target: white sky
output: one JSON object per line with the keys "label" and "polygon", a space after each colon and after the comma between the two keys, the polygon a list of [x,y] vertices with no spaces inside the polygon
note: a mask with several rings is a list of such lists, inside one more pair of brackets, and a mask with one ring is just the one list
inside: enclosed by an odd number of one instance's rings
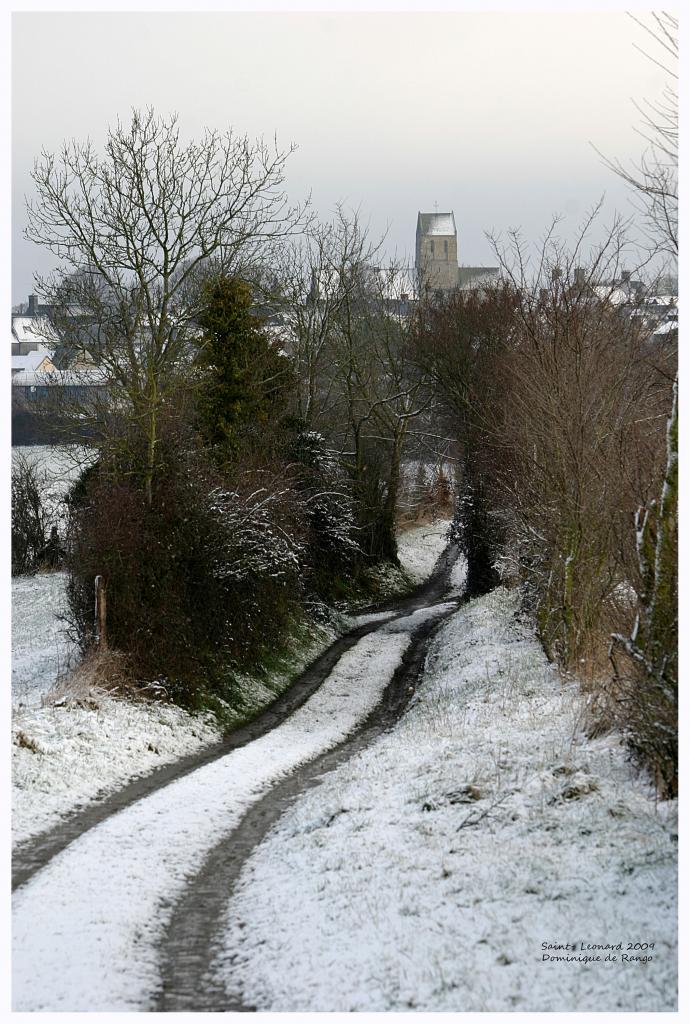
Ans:
{"label": "white sky", "polygon": [[417,210],[454,209],[459,237],[459,261],[467,264],[494,262],[483,231],[521,226],[528,237],[537,238],[557,211],[567,216],[561,231],[571,233],[586,211],[606,192],[606,211],[632,212],[626,189],[602,163],[590,141],[612,157],[631,160],[642,151],[633,99],[654,98],[662,88],[665,75],[633,47],[646,44],[643,31],[623,12],[593,13],[398,13],[22,13],[13,15],[12,88],[13,178],[13,304],[26,299],[35,270],[48,270],[52,259],[22,239],[24,195],[31,192],[30,167],[42,146],[53,150],[66,138],[102,140],[105,126],[137,106],[179,112],[184,133],[195,136],[203,125],[271,136],[275,131],[282,146],[294,141],[300,147],[288,163],[287,187],[293,200],[311,193],[316,210],[325,217],[339,199],[360,209],[376,234],[389,226],[388,249],[413,254]]}

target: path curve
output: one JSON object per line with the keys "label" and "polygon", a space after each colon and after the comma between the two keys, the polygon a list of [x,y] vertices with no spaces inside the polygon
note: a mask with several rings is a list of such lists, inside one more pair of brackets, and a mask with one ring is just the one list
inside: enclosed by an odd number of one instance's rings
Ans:
{"label": "path curve", "polygon": [[413,694],[422,672],[429,642],[444,620],[457,609],[453,607],[442,615],[426,622],[413,633],[410,646],[378,705],[357,730],[341,743],[296,769],[249,809],[237,827],[211,850],[198,874],[193,878],[174,910],[162,944],[161,985],[154,1008],[158,1012],[252,1012],[256,1007],[245,1004],[240,992],[230,995],[208,969],[220,947],[224,914],[245,863],[265,836],[294,800],[307,789],[319,784],[322,777],[372,742],[401,716]]}
{"label": "path curve", "polygon": [[[30,856],[15,864],[15,880],[25,873],[16,895],[14,983],[16,1010],[199,1009],[199,988],[204,989],[204,1009],[227,1010],[228,997],[201,983],[224,904],[245,859],[289,801],[323,772],[375,737],[401,714],[422,670],[429,637],[441,621],[456,610],[460,597],[452,572],[459,551],[451,544],[439,559],[432,578],[417,591],[352,629],[317,660],[277,703],[251,725],[207,751],[131,784],[121,793],[83,811],[33,845]],[[214,903],[188,914],[204,891],[213,893]],[[227,848],[233,848],[234,865],[216,872]],[[239,842],[246,853],[243,860],[234,857]],[[67,961],[61,953],[61,942],[71,951]],[[233,1008],[244,1009],[238,996]]]}
{"label": "path curve", "polygon": [[[261,737],[283,722],[311,697],[343,655],[361,639],[381,626],[381,620],[359,625],[338,639],[298,677],[294,683],[274,702],[249,723],[201,751],[163,766],[127,784],[121,789],[68,815],[50,829],[16,847],[12,856],[12,891],[25,884],[57,855],[82,835],[117,813],[196,770]],[[395,617],[401,617],[436,602],[448,589],[450,571],[458,556],[459,548],[452,541],[441,554],[429,579],[407,596],[365,609],[362,613],[391,611]]]}

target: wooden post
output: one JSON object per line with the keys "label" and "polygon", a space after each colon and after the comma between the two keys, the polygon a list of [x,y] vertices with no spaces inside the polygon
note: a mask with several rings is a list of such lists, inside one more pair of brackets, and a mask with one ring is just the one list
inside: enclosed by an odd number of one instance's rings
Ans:
{"label": "wooden post", "polygon": [[107,648],[106,627],[106,590],[104,578],[101,574],[95,577],[95,629],[98,646],[103,649]]}

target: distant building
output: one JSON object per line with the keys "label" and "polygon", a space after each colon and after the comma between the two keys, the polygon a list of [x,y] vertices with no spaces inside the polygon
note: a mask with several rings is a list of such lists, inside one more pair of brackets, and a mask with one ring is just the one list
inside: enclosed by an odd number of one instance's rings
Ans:
{"label": "distant building", "polygon": [[[571,284],[565,286],[573,296],[605,302],[622,310],[629,316],[638,320],[657,340],[674,337],[677,332],[678,314],[677,278],[670,275],[658,279],[650,285],[642,280],[633,278],[630,271],[622,270],[619,276],[607,281],[594,282],[585,268],[577,267]],[[670,289],[676,284],[676,292],[664,293],[659,290],[659,283]]]}
{"label": "distant building", "polygon": [[101,400],[105,394],[107,383],[104,372],[91,364],[84,365],[76,359],[66,360],[64,354],[65,347],[51,321],[53,307],[39,303],[37,295],[30,295],[28,304],[21,304],[21,312],[11,314],[11,376],[12,444],[56,443],[68,436],[60,422],[63,410]]}
{"label": "distant building", "polygon": [[458,265],[458,245],[454,211],[443,213],[439,212],[429,213],[418,212],[416,235],[416,245],[415,268],[421,288],[444,294],[457,288],[470,288],[493,283],[499,276],[499,267],[471,267]]}
{"label": "distant building", "polygon": [[18,374],[27,373],[47,373],[54,372],[55,368],[50,353],[46,351],[34,350],[24,354],[11,356],[11,371],[13,380]]}
{"label": "distant building", "polygon": [[37,295],[33,294],[29,296],[28,305],[22,304],[23,313],[12,313],[11,327],[12,357],[24,356],[32,352],[43,352],[53,355],[58,343],[58,339],[49,319],[51,307],[39,303]]}

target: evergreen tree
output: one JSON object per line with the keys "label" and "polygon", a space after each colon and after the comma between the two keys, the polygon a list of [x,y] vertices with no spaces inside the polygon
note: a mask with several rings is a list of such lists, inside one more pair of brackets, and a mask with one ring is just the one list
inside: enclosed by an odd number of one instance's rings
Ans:
{"label": "evergreen tree", "polygon": [[236,457],[241,448],[261,439],[264,443],[267,437],[266,425],[275,426],[284,414],[291,382],[291,375],[288,360],[271,340],[260,320],[252,313],[252,297],[250,285],[238,278],[223,276],[207,282],[203,287],[203,308],[199,320],[204,336],[199,355],[199,364],[207,370],[198,404],[200,432],[209,443],[220,448],[224,456]]}

